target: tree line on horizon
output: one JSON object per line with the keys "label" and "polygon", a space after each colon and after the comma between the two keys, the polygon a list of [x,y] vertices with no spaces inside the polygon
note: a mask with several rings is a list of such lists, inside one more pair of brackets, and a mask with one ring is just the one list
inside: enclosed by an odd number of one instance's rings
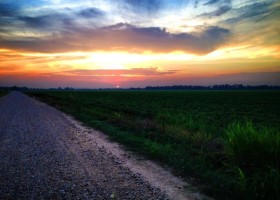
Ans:
{"label": "tree line on horizon", "polygon": [[280,89],[280,86],[276,85],[255,85],[257,86],[238,84],[231,85],[227,84],[223,84],[221,85],[211,85],[207,86],[191,85],[182,85],[164,86],[149,86],[144,89],[149,90],[244,90],[257,89],[261,90],[270,89]]}
{"label": "tree line on horizon", "polygon": [[61,88],[63,87],[51,88],[44,89],[42,88],[32,88],[17,86],[8,87],[6,86],[0,86],[0,90],[6,90],[13,91],[11,90],[17,91],[38,90],[278,90],[280,89],[280,85],[258,85],[254,86],[250,85],[236,84],[232,85],[226,84],[223,84],[219,85],[211,85],[207,86],[193,85],[182,85],[162,86],[148,86],[143,88],[137,87],[133,87],[125,89],[126,88],[101,88],[97,89],[89,88],[79,88],[67,87]]}

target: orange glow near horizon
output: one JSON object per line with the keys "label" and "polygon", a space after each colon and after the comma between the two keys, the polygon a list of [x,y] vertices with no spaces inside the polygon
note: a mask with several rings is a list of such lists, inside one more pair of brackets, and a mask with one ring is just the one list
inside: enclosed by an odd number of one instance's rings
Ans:
{"label": "orange glow near horizon", "polygon": [[[152,79],[157,80],[158,78],[171,80],[175,80],[179,77],[183,78],[202,77],[207,77],[230,74],[254,72],[279,72],[279,65],[280,55],[277,47],[254,49],[243,46],[238,46],[234,47],[228,47],[214,51],[206,55],[185,54],[184,52],[160,53],[147,52],[143,53],[112,52],[99,51],[93,52],[78,52],[56,53],[36,53],[17,51],[6,49],[0,49],[1,56],[0,71],[0,76],[11,76],[27,78],[38,77],[64,81],[71,80],[89,81],[106,83],[115,87],[122,86],[121,82],[144,81],[148,79]],[[266,56],[270,56],[268,60]]]}

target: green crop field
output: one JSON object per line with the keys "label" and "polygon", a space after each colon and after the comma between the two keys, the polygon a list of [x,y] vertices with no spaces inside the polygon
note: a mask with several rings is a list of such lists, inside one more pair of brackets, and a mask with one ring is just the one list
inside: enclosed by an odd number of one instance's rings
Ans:
{"label": "green crop field", "polygon": [[181,176],[194,178],[193,184],[197,185],[201,191],[218,199],[280,199],[279,185],[280,181],[280,91],[274,91],[33,91],[28,94],[48,103],[74,116],[88,125],[105,132],[114,140],[123,144],[131,150],[172,168],[174,173]]}

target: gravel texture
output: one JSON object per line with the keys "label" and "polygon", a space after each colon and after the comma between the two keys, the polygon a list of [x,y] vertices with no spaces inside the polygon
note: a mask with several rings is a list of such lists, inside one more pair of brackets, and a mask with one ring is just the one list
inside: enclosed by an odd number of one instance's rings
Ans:
{"label": "gravel texture", "polygon": [[[64,114],[47,105],[18,92],[13,92],[6,96],[0,99],[0,199],[103,199],[119,199],[123,200],[128,199],[177,199],[176,194],[179,194],[178,199],[195,199],[188,195],[181,195],[180,192],[184,192],[182,181],[174,180],[171,186],[164,189],[169,182],[164,182],[170,174],[166,172],[163,173],[164,178],[155,179],[158,184],[153,184],[153,174],[146,173],[150,168],[144,169],[144,175],[141,175],[143,168],[135,166],[129,158],[132,157],[125,152],[115,152],[117,147],[108,145],[108,140],[99,135],[102,133],[85,128]],[[161,182],[163,186],[162,190],[160,186]],[[94,136],[95,133],[100,136]]]}

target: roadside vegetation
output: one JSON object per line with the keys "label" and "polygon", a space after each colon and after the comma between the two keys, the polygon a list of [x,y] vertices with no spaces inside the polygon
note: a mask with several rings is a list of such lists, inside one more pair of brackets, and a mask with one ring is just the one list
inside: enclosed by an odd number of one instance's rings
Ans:
{"label": "roadside vegetation", "polygon": [[0,90],[0,97],[4,96],[8,94],[8,91],[6,90]]}
{"label": "roadside vegetation", "polygon": [[81,121],[88,125],[105,132],[114,140],[126,145],[129,149],[148,157],[172,168],[175,174],[185,177],[191,177],[195,178],[193,182],[205,193],[219,199],[280,199],[280,193],[279,189],[280,179],[280,91],[275,91],[31,91],[27,93],[74,116]]}

